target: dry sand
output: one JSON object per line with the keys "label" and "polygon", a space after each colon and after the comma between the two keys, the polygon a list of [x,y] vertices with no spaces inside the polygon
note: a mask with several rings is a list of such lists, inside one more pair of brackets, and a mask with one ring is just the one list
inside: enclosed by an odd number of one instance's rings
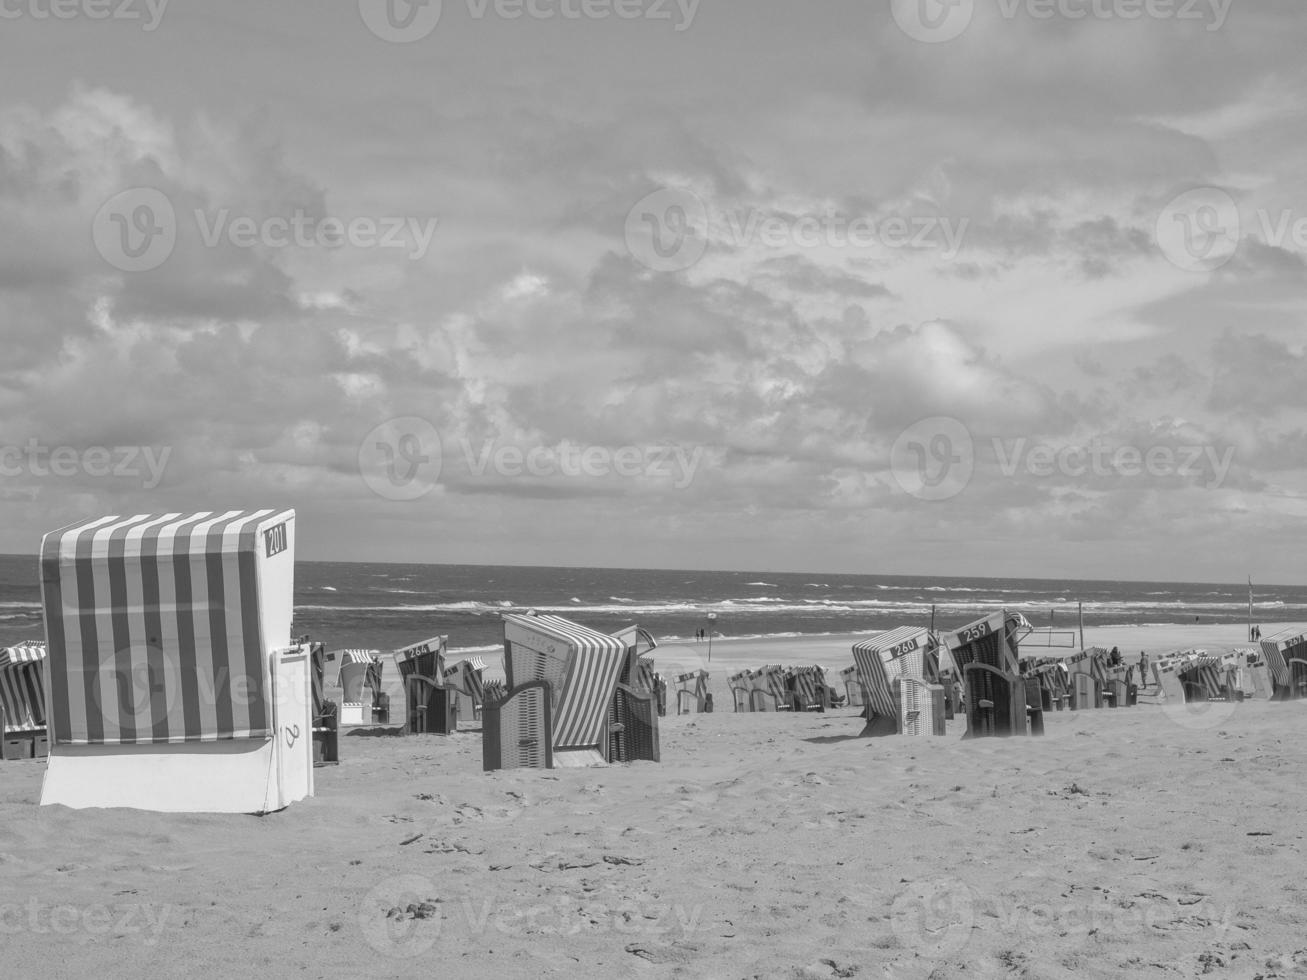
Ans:
{"label": "dry sand", "polygon": [[[1156,705],[1049,715],[1045,738],[962,741],[959,721],[946,738],[862,740],[855,709],[821,714],[715,714],[661,718],[662,763],[584,770],[481,773],[479,732],[406,738],[356,731],[341,738],[341,765],[317,769],[317,797],[265,818],[37,808],[42,763],[0,763],[0,959],[4,978],[307,977],[938,977],[1286,977],[1307,975],[1307,863],[1303,859],[1307,705],[1246,702],[1187,710]],[[823,641],[795,641],[752,661],[846,663]],[[1158,630],[1153,648],[1238,645],[1242,629],[1198,639]],[[713,642],[714,673],[760,647]],[[1137,652],[1150,644],[1095,634],[1086,641]]]}

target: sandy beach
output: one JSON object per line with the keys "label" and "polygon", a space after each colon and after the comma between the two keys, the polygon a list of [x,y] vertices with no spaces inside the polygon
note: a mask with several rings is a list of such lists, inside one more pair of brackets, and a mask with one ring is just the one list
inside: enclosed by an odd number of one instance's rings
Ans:
{"label": "sandy beach", "polygon": [[[38,808],[42,763],[5,763],[0,784],[0,920],[8,977],[224,977],[253,968],[278,977],[431,976],[522,978],[545,976],[751,977],[1152,976],[1289,977],[1307,972],[1300,913],[1304,903],[1301,771],[1307,760],[1307,710],[1302,705],[1247,702],[1186,710],[1146,703],[1129,709],[1053,713],[1044,738],[964,741],[959,720],[944,739],[862,738],[856,710],[796,715],[715,713],[661,719],[662,763],[585,770],[481,772],[479,732],[405,738],[385,729],[357,729],[342,735],[339,766],[317,769],[317,797],[263,818]],[[834,637],[765,645],[714,642],[713,674],[764,651],[836,664]],[[1154,651],[1174,644],[1240,642],[1237,629],[1209,628],[1201,634],[1153,629]],[[1114,641],[1127,650],[1145,642],[1137,631]]]}

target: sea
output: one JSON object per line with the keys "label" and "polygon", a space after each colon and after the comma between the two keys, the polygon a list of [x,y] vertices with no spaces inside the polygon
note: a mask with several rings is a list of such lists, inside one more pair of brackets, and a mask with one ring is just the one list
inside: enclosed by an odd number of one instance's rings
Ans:
{"label": "sea", "polygon": [[[300,562],[296,567],[294,632],[326,642],[329,648],[395,649],[432,636],[448,635],[451,650],[492,650],[502,645],[501,613],[531,610],[562,615],[606,632],[637,623],[661,641],[692,638],[697,630],[711,628],[717,637],[783,637],[878,631],[911,624],[952,630],[1002,607],[1020,611],[1037,627],[1076,629],[1082,609],[1084,626],[1247,622],[1248,585],[938,577],[460,565]],[[0,556],[0,645],[43,637],[37,560],[31,556]],[[1255,590],[1254,623],[1307,622],[1307,586],[1258,586]]]}

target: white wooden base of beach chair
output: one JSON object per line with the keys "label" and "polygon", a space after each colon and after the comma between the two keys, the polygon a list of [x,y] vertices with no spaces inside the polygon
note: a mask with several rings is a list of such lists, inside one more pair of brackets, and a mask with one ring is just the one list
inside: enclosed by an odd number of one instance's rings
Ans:
{"label": "white wooden base of beach chair", "polygon": [[341,706],[339,722],[340,726],[356,726],[367,725],[371,723],[371,714],[370,705],[360,702],[344,702]]}
{"label": "white wooden base of beach chair", "polygon": [[312,731],[312,704],[307,655],[276,661],[273,738],[149,745],[52,745],[40,799],[41,805],[59,804],[76,809],[99,807],[123,807],[162,812],[256,814],[273,812],[314,794]]}

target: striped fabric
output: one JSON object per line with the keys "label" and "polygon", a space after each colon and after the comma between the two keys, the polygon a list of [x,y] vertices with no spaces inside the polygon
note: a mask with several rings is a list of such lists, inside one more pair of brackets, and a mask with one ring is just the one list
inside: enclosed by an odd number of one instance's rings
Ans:
{"label": "striped fabric", "polygon": [[655,663],[653,659],[646,656],[641,656],[637,663],[636,673],[631,686],[635,689],[653,693],[656,687],[656,678]]}
{"label": "striped fabric", "polygon": [[39,643],[29,643],[0,650],[0,708],[3,712],[3,728],[5,732],[26,731],[44,728],[46,723],[45,714],[45,689],[44,678],[46,646]]}
{"label": "striped fabric", "polygon": [[893,696],[886,665],[881,653],[879,638],[885,634],[878,634],[854,645],[853,652],[855,664],[869,711],[874,715],[892,718],[897,716],[898,707]]}
{"label": "striped fabric", "polygon": [[[566,671],[560,689],[553,690],[553,745],[555,750],[599,747],[608,711],[626,655],[626,647],[621,640],[558,616],[546,615],[505,615],[506,636],[505,653],[506,668],[515,687],[532,680],[545,679],[550,670],[547,661],[562,656],[566,661]],[[531,640],[508,641],[509,626],[516,635],[531,634]],[[543,649],[533,650],[527,643],[533,643]]]}
{"label": "striped fabric", "polygon": [[294,511],[259,510],[96,518],[44,536],[41,561],[44,614],[48,641],[52,744],[150,744],[271,737],[270,650],[264,649],[260,611],[259,562],[286,549],[286,523],[294,519]]}
{"label": "striped fabric", "polygon": [[471,658],[460,662],[446,669],[443,676],[445,686],[453,688],[468,696],[476,704],[481,704],[484,699],[483,673],[485,669],[485,663],[479,658]]}
{"label": "striped fabric", "polygon": [[816,666],[795,667],[794,675],[795,692],[798,696],[803,707],[807,708],[824,702],[825,677],[823,668]]}
{"label": "striped fabric", "polygon": [[856,646],[866,646],[868,652],[878,654],[887,667],[887,672],[891,678],[905,676],[932,682],[937,675],[936,661],[936,639],[928,629],[909,626],[894,629],[863,641]]}

